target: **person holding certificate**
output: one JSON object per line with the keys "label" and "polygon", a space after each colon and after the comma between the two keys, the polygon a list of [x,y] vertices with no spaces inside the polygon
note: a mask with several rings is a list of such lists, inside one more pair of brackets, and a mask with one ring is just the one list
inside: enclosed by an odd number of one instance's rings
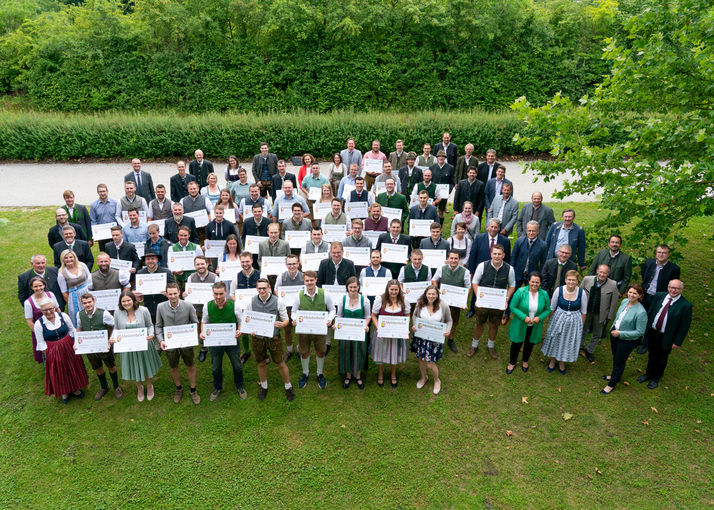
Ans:
{"label": "person holding certificate", "polygon": [[[454,177],[455,170],[453,165],[446,162],[447,153],[443,150],[438,150],[436,156],[436,163],[430,166],[429,169],[433,175],[433,179],[436,184],[449,184],[448,193],[450,194],[454,187],[455,186]],[[440,222],[443,226],[444,216],[448,198],[448,197],[440,198],[434,201],[436,206],[438,201],[438,207]]]}
{"label": "person holding certificate", "polygon": [[[370,253],[370,265],[361,270],[359,278],[359,284],[360,288],[364,287],[364,278],[374,278],[372,277],[384,278],[391,277],[391,273],[381,263],[381,252],[374,248]],[[371,306],[374,303],[375,297],[370,295],[368,298]]]}
{"label": "person holding certificate", "polygon": [[409,202],[405,196],[396,190],[396,177],[388,177],[385,182],[386,191],[379,194],[376,198],[376,203],[378,203],[384,207],[399,209],[402,211],[401,218],[401,223],[404,224],[407,222],[409,215]]}
{"label": "person holding certificate", "polygon": [[318,226],[316,227],[312,227],[310,235],[310,240],[306,242],[305,248],[300,252],[305,254],[312,253],[324,253],[328,252],[331,244],[323,240],[323,236],[322,229]]}
{"label": "person holding certificate", "polygon": [[62,293],[64,300],[67,304],[67,311],[73,326],[75,326],[76,314],[81,308],[81,304],[80,299],[81,295],[88,291],[88,283],[91,276],[88,268],[83,262],[79,262],[76,253],[67,248],[60,254],[61,264],[58,272],[57,283]]}
{"label": "person holding certificate", "polygon": [[164,328],[174,326],[193,324],[198,324],[199,320],[193,305],[180,299],[180,292],[177,284],[168,284],[166,289],[168,301],[160,304],[157,308],[156,335],[162,349],[166,354],[170,369],[170,373],[176,388],[173,401],[178,404],[181,400],[183,395],[183,387],[178,366],[181,358],[184,362],[190,385],[190,393],[193,403],[197,405],[201,402],[196,386],[196,369],[194,361],[194,346],[168,349],[164,336]]}
{"label": "person holding certificate", "polygon": [[[203,256],[197,256],[194,260],[194,266],[196,271],[189,276],[187,283],[205,284],[204,283],[214,284],[219,280],[217,275],[208,270],[208,259]],[[199,352],[199,361],[204,363],[208,350],[206,347],[202,346]],[[202,318],[203,305],[199,304],[194,304],[194,305],[199,323]],[[183,291],[181,297],[185,299],[187,296],[187,292]]]}
{"label": "person holding certificate", "polygon": [[[275,290],[275,295],[280,296],[280,289],[284,287],[302,287],[304,283],[303,273],[298,269],[299,265],[299,257],[292,254],[286,257],[286,271],[276,279]],[[291,359],[293,355],[293,336],[292,328],[286,328],[285,331],[286,346],[287,350],[284,358],[286,362]],[[286,305],[286,311],[289,319],[291,318],[292,300],[285,299]],[[321,234],[321,229],[313,229],[314,236],[315,230]]]}
{"label": "person holding certificate", "polygon": [[[407,294],[405,284],[409,285],[416,282],[427,282],[431,283],[431,279],[432,273],[431,269],[423,264],[423,254],[421,250],[417,248],[411,252],[410,261],[407,265],[401,268],[397,279],[404,293]],[[411,303],[410,310],[410,314],[413,310],[416,302],[407,299],[407,301]],[[419,296],[422,292],[420,289]]]}
{"label": "person holding certificate", "polygon": [[509,330],[509,336],[511,343],[509,364],[506,369],[506,374],[511,374],[516,366],[518,354],[523,346],[522,371],[527,372],[529,367],[528,363],[534,345],[541,342],[544,321],[550,314],[550,300],[546,291],[541,288],[542,278],[540,272],[534,271],[529,274],[527,281],[528,285],[520,288],[515,292],[509,306],[513,318]]}
{"label": "person holding certificate", "polygon": [[[375,181],[376,177],[382,173],[382,168],[383,162],[387,160],[387,156],[380,150],[381,145],[379,140],[372,140],[372,150],[365,153],[362,159],[362,164],[366,174],[365,183],[368,189],[371,189]],[[367,160],[378,160],[377,164],[373,161],[369,164]]]}
{"label": "person holding certificate", "polygon": [[[340,374],[344,374],[343,389],[349,388],[354,373],[355,381],[359,389],[364,389],[364,383],[361,377],[361,370],[366,367],[368,346],[366,341],[338,340],[338,370]],[[347,294],[337,304],[336,317],[365,320],[365,336],[369,332],[371,316],[370,300],[366,300],[364,295],[360,294],[360,286],[356,277],[350,277],[346,284]],[[333,325],[333,331],[337,327]]]}
{"label": "person holding certificate", "polygon": [[313,161],[310,168],[311,172],[310,175],[306,175],[301,182],[300,187],[306,197],[309,197],[311,188],[317,188],[321,189],[323,184],[329,184],[328,179],[320,175],[320,163],[317,161]]}
{"label": "person holding certificate", "polygon": [[[161,259],[161,255],[153,251],[146,251],[144,257],[144,267],[137,272],[137,277],[144,275],[161,274],[166,273],[166,284],[175,283],[173,275],[166,267],[158,266]],[[153,324],[156,317],[156,309],[159,304],[167,300],[165,289],[162,293],[156,294],[145,295],[140,292],[134,292],[139,301],[143,301],[144,306],[149,310]]]}
{"label": "person holding certificate", "polygon": [[[202,249],[196,244],[189,241],[190,231],[189,227],[181,226],[178,231],[178,242],[172,245],[169,251],[170,253],[183,252],[194,252],[194,257],[203,255]],[[181,269],[173,272],[174,277],[182,292],[186,282],[193,271]]]}
{"label": "person holding certificate", "polygon": [[36,348],[37,342],[34,331],[34,326],[37,320],[42,317],[42,313],[38,304],[43,300],[48,299],[53,302],[57,311],[61,311],[55,295],[50,291],[46,290],[47,283],[43,277],[39,276],[35,276],[30,279],[29,284],[32,294],[23,302],[24,311],[24,315],[28,325],[32,333],[32,349],[35,361],[38,363],[44,363],[43,354]]}
{"label": "person holding certificate", "polygon": [[428,198],[433,200],[432,204],[435,208],[441,203],[442,199],[436,197],[436,183],[432,180],[433,172],[429,169],[425,169],[423,172],[423,180],[415,185],[412,191],[412,196],[417,196],[423,191],[427,191]]}
{"label": "person holding certificate", "polygon": [[460,257],[459,263],[464,267],[467,267],[471,248],[472,248],[472,240],[466,235],[467,231],[466,223],[461,222],[456,225],[454,234],[447,241],[449,251],[455,251],[459,253]]}
{"label": "person holding certificate", "polygon": [[400,245],[407,246],[407,255],[404,259],[404,262],[385,262],[384,265],[391,271],[393,278],[397,277],[401,269],[406,263],[408,261],[411,250],[411,240],[409,236],[401,233],[402,231],[402,223],[397,219],[393,219],[390,223],[390,229],[389,233],[381,234],[375,248],[381,251],[382,245]]}
{"label": "person holding certificate", "polygon": [[89,291],[95,291],[121,289],[125,289],[130,288],[129,279],[127,274],[119,271],[110,267],[111,259],[109,255],[104,252],[100,252],[96,258],[98,269],[91,273],[88,286]]}
{"label": "person holding certificate", "polygon": [[439,394],[441,387],[441,381],[439,377],[439,370],[436,363],[443,357],[443,340],[439,342],[423,338],[417,325],[417,320],[431,321],[446,324],[446,328],[442,336],[452,336],[455,325],[452,321],[450,307],[440,300],[440,294],[436,285],[430,285],[417,302],[412,318],[413,339],[411,343],[411,350],[415,352],[418,361],[421,377],[416,384],[417,389],[423,388],[428,379],[427,368],[431,371],[434,379],[433,394]]}
{"label": "person holding certificate", "polygon": [[364,230],[378,232],[389,232],[389,226],[388,219],[382,215],[381,204],[374,202],[369,209],[370,215],[365,220]]}
{"label": "person holding certificate", "polygon": [[[268,237],[268,226],[271,222],[267,217],[263,216],[263,207],[259,204],[253,204],[251,209],[253,216],[243,220],[243,227],[241,233],[241,249],[245,249],[247,236]],[[257,270],[259,267],[257,261],[257,254],[253,256],[254,262],[254,266]]]}
{"label": "person holding certificate", "polygon": [[[154,390],[152,379],[158,371],[161,365],[161,361],[152,340],[154,339],[154,327],[148,309],[140,305],[133,291],[125,290],[120,294],[119,307],[114,314],[115,330],[146,328],[147,332],[148,349],[144,351],[124,352],[120,353],[120,360],[122,371],[121,375],[123,380],[134,380],[137,387],[137,401],[142,402],[145,397],[143,382],[146,381],[146,400],[152,400],[154,396]],[[115,339],[111,338],[109,342],[113,345]]]}
{"label": "person holding certificate", "polygon": [[[240,258],[240,242],[238,236],[233,234],[231,234],[226,237],[226,242],[223,255],[220,260],[220,262],[238,262]],[[221,274],[217,267],[216,274]]]}
{"label": "person holding certificate", "polygon": [[[214,219],[205,227],[206,239],[207,240],[225,241],[229,235],[238,236],[238,231],[235,224],[224,219],[225,209],[222,204],[217,204],[214,208]],[[215,265],[216,259],[211,259],[213,260],[212,264]],[[204,246],[204,253],[205,251],[205,244]]]}
{"label": "person holding certificate", "polygon": [[342,201],[338,198],[333,198],[331,201],[331,211],[324,218],[321,222],[321,225],[346,225],[346,235],[350,234],[349,228],[351,225],[351,221],[348,215],[345,214],[342,209]]}
{"label": "person holding certificate", "polygon": [[[302,206],[298,203],[292,203],[292,217],[283,221],[281,231],[281,239],[285,240],[285,231],[311,231],[312,227],[312,223],[308,218],[304,218],[303,215]],[[290,251],[295,254],[300,254],[300,248],[295,248]]]}
{"label": "person holding certificate", "polygon": [[[436,270],[432,279],[432,284],[435,285],[443,284],[461,288],[469,288],[470,282],[470,273],[464,266],[460,265],[460,255],[458,251],[451,249],[448,253],[447,263]],[[461,309],[454,306],[449,306],[450,316],[453,320],[453,326],[449,331],[447,344],[453,353],[459,352],[454,339],[455,330],[459,323]]]}
{"label": "person holding certificate", "polygon": [[[240,254],[241,271],[236,274],[231,283],[231,299],[236,301],[236,291],[239,289],[250,289],[255,288],[260,277],[260,273],[253,267],[253,257],[250,252],[245,251]],[[241,340],[243,348],[243,353],[241,356],[241,363],[244,364],[249,358],[251,354],[251,343],[248,335],[242,335]]]}
{"label": "person holding certificate", "polygon": [[[279,238],[281,230],[281,223],[271,223],[268,227],[268,239],[263,241],[259,245],[258,262],[262,271],[262,259],[264,256],[275,257],[286,257],[291,254],[289,243]],[[269,280],[272,286],[274,286],[275,279],[275,275],[270,275]],[[285,184],[291,184],[288,180]]]}
{"label": "person holding certificate", "polygon": [[[409,217],[410,220],[419,220],[424,221],[439,222],[438,211],[436,207],[428,203],[429,195],[426,190],[420,190],[418,197],[418,204],[413,206],[410,208]],[[422,235],[420,236],[414,235],[417,233],[410,231],[410,236],[412,239],[413,247],[416,248],[420,245],[418,244],[426,237]]]}
{"label": "person holding certificate", "polygon": [[441,236],[442,230],[441,224],[437,221],[431,224],[429,228],[430,230],[430,237],[422,239],[418,247],[422,250],[448,250],[449,246],[446,240]]}
{"label": "person holding certificate", "polygon": [[181,202],[174,202],[172,206],[172,217],[165,220],[164,236],[170,243],[174,243],[178,242],[178,231],[180,227],[185,226],[189,228],[190,236],[190,242],[199,243],[199,237],[194,218],[184,215],[184,209]]}
{"label": "person holding certificate", "polygon": [[[308,206],[304,199],[298,195],[293,189],[293,183],[289,180],[285,180],[283,184],[283,197],[278,196],[274,202],[272,212],[272,221],[275,222],[283,223],[284,219],[289,218],[289,213],[285,215],[285,212],[293,210],[289,207],[294,203],[299,203],[303,209],[303,216],[308,217],[310,213]],[[280,213],[281,209],[284,211],[282,217]]]}
{"label": "person holding certificate", "polygon": [[[370,349],[370,353],[373,360],[378,366],[378,375],[377,384],[382,388],[384,384],[384,365],[389,363],[391,370],[391,387],[396,389],[398,382],[396,372],[396,365],[406,361],[408,354],[408,338],[391,338],[377,336],[378,328],[375,328]],[[409,316],[409,310],[405,303],[404,296],[398,281],[393,279],[387,284],[384,294],[376,298],[372,310],[372,323],[378,324],[378,316]]]}
{"label": "person holding certificate", "polygon": [[153,252],[157,254],[162,267],[167,267],[167,261],[168,251],[171,245],[170,242],[160,235],[160,229],[158,224],[149,224],[147,228],[149,238],[145,243],[144,253]]}

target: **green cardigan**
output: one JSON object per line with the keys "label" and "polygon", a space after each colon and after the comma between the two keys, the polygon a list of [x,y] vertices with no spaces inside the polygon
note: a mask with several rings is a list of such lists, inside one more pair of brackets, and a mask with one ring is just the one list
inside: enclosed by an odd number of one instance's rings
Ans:
{"label": "green cardigan", "polygon": [[[648,319],[646,310],[642,304],[637,304],[626,311],[619,328],[620,334],[620,340],[636,341],[643,337],[647,328]],[[615,316],[615,321],[628,305],[628,299],[626,297],[621,303]]]}
{"label": "green cardigan", "polygon": [[[528,325],[524,321],[529,314],[529,287],[525,286],[516,290],[510,302],[510,311],[514,317],[509,328],[509,339],[515,343],[523,343]],[[536,312],[536,316],[540,319],[538,323],[534,324],[530,339],[530,343],[535,344],[540,343],[542,339],[543,323],[550,313],[550,300],[546,291],[540,288],[538,295],[538,306]]]}

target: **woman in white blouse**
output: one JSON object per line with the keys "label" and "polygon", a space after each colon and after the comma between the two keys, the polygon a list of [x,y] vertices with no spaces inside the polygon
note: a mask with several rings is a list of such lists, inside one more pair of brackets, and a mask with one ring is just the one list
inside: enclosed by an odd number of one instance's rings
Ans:
{"label": "woman in white blouse", "polygon": [[28,325],[32,333],[32,346],[34,359],[38,363],[44,363],[43,355],[37,348],[36,338],[34,332],[34,327],[37,320],[43,316],[39,306],[40,302],[45,299],[50,299],[55,306],[57,312],[61,312],[55,295],[51,292],[46,290],[46,283],[43,277],[35,276],[29,281],[29,286],[33,293],[30,297],[25,300],[24,305],[24,315]]}
{"label": "woman in white blouse", "polygon": [[[347,294],[337,301],[337,310],[336,317],[365,320],[365,337],[362,341],[338,340],[338,370],[340,374],[344,374],[343,388],[347,389],[351,383],[353,373],[358,389],[364,389],[364,383],[361,377],[361,371],[366,367],[367,350],[366,334],[369,330],[371,318],[370,300],[360,293],[360,287],[358,279],[353,276],[346,281]],[[332,329],[336,330],[337,326],[333,324]]]}
{"label": "woman in white blouse", "polygon": [[60,256],[61,264],[58,273],[57,281],[60,289],[67,304],[67,310],[73,326],[76,326],[76,315],[82,308],[80,299],[82,295],[88,291],[88,284],[90,280],[90,272],[86,265],[82,262],[78,261],[76,254],[72,251],[68,249],[62,252]]}
{"label": "woman in white blouse", "polygon": [[455,226],[459,223],[464,223],[466,226],[466,233],[471,241],[480,233],[480,222],[478,216],[473,214],[473,204],[469,201],[465,201],[462,206],[462,212],[455,215],[451,225],[451,236],[455,235]]}
{"label": "woman in white blouse", "polygon": [[417,323],[417,319],[432,321],[447,324],[442,336],[448,337],[453,324],[449,306],[440,300],[438,288],[434,285],[429,285],[417,302],[412,317],[412,323],[413,339],[411,343],[411,348],[416,354],[420,371],[422,377],[416,382],[416,387],[421,390],[428,380],[427,368],[431,371],[434,379],[433,394],[439,394],[441,387],[437,363],[443,356],[443,340],[439,342],[422,338],[420,333],[422,329]]}
{"label": "woman in white blouse", "polygon": [[467,268],[470,253],[473,242],[466,234],[467,230],[466,223],[460,222],[454,226],[452,224],[452,229],[455,229],[455,233],[447,241],[450,250],[459,252],[459,264]]}

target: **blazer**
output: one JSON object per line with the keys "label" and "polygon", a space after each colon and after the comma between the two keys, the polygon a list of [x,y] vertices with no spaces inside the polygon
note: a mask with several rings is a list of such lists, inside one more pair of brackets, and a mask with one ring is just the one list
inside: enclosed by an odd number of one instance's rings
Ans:
{"label": "blazer", "polygon": [[448,148],[445,149],[443,142],[440,142],[435,145],[433,152],[432,153],[435,157],[441,149],[446,152],[446,159],[447,163],[453,167],[455,167],[457,160],[458,146],[452,142],[450,142]]}
{"label": "blazer", "polygon": [[[585,266],[585,233],[583,228],[577,224],[573,223],[573,229],[569,232],[568,239],[568,243],[572,249],[572,253],[570,259],[575,262],[580,266]],[[556,245],[562,226],[562,220],[551,225],[546,236],[546,243],[548,246],[548,253],[547,258],[552,258],[557,257],[556,249]]]}
{"label": "blazer", "polygon": [[[155,191],[151,174],[142,170],[140,173],[141,179],[141,188],[137,186],[136,195],[143,197],[146,200],[147,204],[152,200],[156,198]],[[124,176],[124,182],[130,181],[136,183],[136,181],[133,170]]]}
{"label": "blazer", "polygon": [[[163,236],[161,239],[160,246],[161,258],[159,262],[159,266],[166,269],[168,262],[168,250],[171,245]],[[145,242],[145,253],[150,251],[151,240],[150,239]]]}
{"label": "blazer", "polygon": [[217,222],[213,219],[205,228],[206,240],[225,240],[229,234],[234,234],[237,238],[239,235],[237,228],[235,224],[224,219],[222,223],[222,235],[220,235]]}
{"label": "blazer", "polygon": [[439,167],[438,162],[429,167],[432,173],[432,182],[439,184],[449,184],[449,191],[451,192],[455,185],[455,171],[454,166],[448,163],[444,164],[443,168]]}
{"label": "blazer", "polygon": [[565,284],[565,274],[571,270],[577,270],[577,265],[571,260],[566,261],[562,270],[560,281],[556,281],[558,265],[558,258],[551,258],[546,261],[541,272],[543,277],[541,288],[547,292],[551,297],[555,289]]}
{"label": "blazer", "polygon": [[[323,285],[331,285],[335,280],[335,266],[330,256],[320,262],[317,279],[317,285],[321,287]],[[350,259],[343,258],[338,268],[336,276],[339,285],[345,285],[348,278],[356,275],[354,263]]]}
{"label": "blazer", "polygon": [[[667,292],[668,284],[671,280],[680,278],[680,267],[668,260],[667,263],[661,268],[656,285],[656,292]],[[646,294],[654,276],[656,271],[656,259],[650,258],[645,260],[642,269],[642,286]]]}
{"label": "blazer", "polygon": [[428,219],[438,223],[439,220],[437,207],[427,204],[426,208],[423,215],[422,215],[420,207],[417,205],[411,207],[409,214],[409,219]]}
{"label": "blazer", "polygon": [[[255,181],[258,182],[260,181],[260,175],[262,171],[262,160],[263,156],[261,152],[260,154],[255,155],[253,159],[252,166],[252,171]],[[277,165],[278,159],[276,155],[272,153],[268,153],[267,158],[267,165],[271,178],[277,173]]]}
{"label": "blazer", "polygon": [[270,247],[270,241],[266,240],[259,243],[258,263],[262,262],[262,256],[281,256],[286,257],[291,254],[291,251],[288,242],[281,239],[277,239],[276,246],[271,254]]}
{"label": "blazer", "polygon": [[196,176],[186,173],[183,180],[178,173],[170,177],[170,187],[171,199],[173,203],[181,202],[182,197],[188,196],[187,186],[189,182],[197,182]]}
{"label": "blazer", "polygon": [[398,177],[401,182],[401,188],[404,192],[405,195],[409,194],[416,184],[423,181],[423,174],[422,170],[415,166],[412,168],[411,183],[409,176],[408,166],[404,166],[399,169],[398,173]]}
{"label": "blazer", "polygon": [[454,211],[458,213],[462,212],[464,202],[468,201],[472,202],[474,214],[478,214],[478,211],[482,210],[484,201],[484,185],[480,180],[476,179],[471,183],[469,183],[468,179],[462,179],[457,183],[454,199]]}
{"label": "blazer", "polygon": [[[51,291],[55,296],[62,311],[65,307],[65,303],[64,298],[57,282],[58,269],[56,267],[46,266],[44,275],[43,277],[46,283],[46,290]],[[37,275],[32,268],[30,270],[18,275],[18,298],[21,304],[24,305],[24,301],[32,295],[32,291],[29,286],[29,283],[32,278]]]}
{"label": "blazer", "polygon": [[276,190],[282,190],[283,180],[290,181],[293,183],[293,187],[296,191],[298,189],[296,176],[292,173],[286,172],[284,179],[280,176],[277,171],[272,177],[272,183],[271,194],[274,202],[276,198]]}
{"label": "blazer", "polygon": [[[530,250],[530,258],[528,249],[529,239],[526,237],[521,237],[516,240],[513,247],[510,264],[514,267],[516,282],[518,283],[525,280],[524,273],[529,274],[533,271],[541,271],[546,261],[547,245],[540,239],[536,238]],[[528,261],[528,267],[526,267],[526,261]]]}
{"label": "blazer", "polygon": [[[208,160],[204,159],[201,166],[197,160],[192,160],[189,165],[188,173],[196,178],[195,179],[199,184],[199,188],[204,188],[207,184],[207,177],[209,173],[214,173],[214,167],[212,163]],[[181,201],[180,200],[173,200],[175,201]]]}
{"label": "blazer", "polygon": [[[602,322],[608,322],[614,319],[619,297],[619,293],[616,282],[612,279],[608,278],[601,288],[600,293],[600,305],[598,318]],[[583,278],[580,287],[585,291],[589,298],[590,291],[595,284],[597,277],[590,275]]]}
{"label": "blazer", "polygon": [[137,254],[136,249],[133,244],[124,240],[118,251],[114,243],[110,240],[105,246],[105,252],[112,258],[132,262],[132,267],[138,270],[140,266],[140,260]]}
{"label": "blazer", "polygon": [[400,156],[398,156],[396,151],[390,152],[387,159],[392,165],[393,171],[400,169],[407,164],[407,156],[408,152],[403,150]]}
{"label": "blazer", "polygon": [[625,294],[631,278],[632,272],[632,264],[631,257],[620,251],[618,255],[613,260],[608,249],[602,249],[595,257],[590,268],[590,275],[595,275],[598,266],[604,264],[610,266],[610,278],[616,281],[620,294]]}
{"label": "blazer", "polygon": [[184,215],[179,225],[177,225],[173,216],[165,220],[165,224],[164,237],[171,243],[178,243],[178,230],[179,226],[187,226],[190,230],[189,241],[198,244],[199,239],[194,219]]}
{"label": "blazer", "polygon": [[478,169],[479,162],[477,158],[472,154],[467,165],[465,156],[458,157],[455,167],[455,177],[456,183],[464,179],[467,179],[468,169],[473,168]]}
{"label": "blazer", "polygon": [[500,163],[494,161],[492,170],[490,172],[488,163],[485,161],[478,165],[477,170],[477,179],[481,180],[485,184],[491,179],[496,179],[496,171]]}
{"label": "blazer", "polygon": [[498,218],[501,208],[504,208],[502,219],[501,229],[505,229],[508,235],[510,235],[517,219],[519,206],[519,202],[511,196],[507,203],[504,204],[502,195],[495,197],[491,204],[487,217],[487,219]]}
{"label": "blazer", "polygon": [[[636,305],[631,307],[626,312],[620,323],[619,328],[620,335],[619,340],[639,341],[645,334],[647,327],[647,313],[642,303]],[[619,317],[628,304],[628,298],[622,300],[615,317]]]}
{"label": "blazer", "polygon": [[[90,272],[92,271],[94,261],[94,257],[87,242],[75,238],[73,251],[75,252],[79,261],[86,264]],[[60,256],[63,250],[68,249],[67,243],[63,240],[53,245],[54,263],[55,267],[59,268],[61,264]]]}
{"label": "blazer", "polygon": [[[665,351],[670,351],[673,344],[681,346],[688,333],[692,319],[692,304],[680,294],[679,299],[670,306],[668,310],[667,321],[662,339],[662,344]],[[654,320],[669,292],[662,292],[655,295],[650,305],[647,322],[648,326],[648,330],[653,331],[653,326]]]}
{"label": "blazer", "polygon": [[[55,224],[48,232],[48,242],[50,247],[52,247],[59,242],[62,242],[64,239],[62,235],[61,228],[59,224]],[[76,233],[76,238],[84,241],[88,241],[87,237],[86,232],[82,226],[76,223],[68,222],[67,224],[71,226],[75,229]]]}
{"label": "blazer", "polygon": [[[512,343],[523,343],[528,326],[525,322],[525,318],[529,316],[529,287],[525,286],[517,289],[510,300],[509,308],[514,318],[509,328],[509,338]],[[538,292],[538,303],[535,315],[540,319],[538,323],[534,324],[529,343],[536,344],[542,340],[543,324],[550,314],[551,310],[549,294],[541,288]]]}
{"label": "blazer", "polygon": [[[484,196],[484,204],[486,209],[490,209],[492,203],[495,197],[496,191],[496,179],[489,179],[486,183],[485,187]],[[504,177],[503,184],[512,184],[512,182]]]}
{"label": "blazer", "polygon": [[409,215],[409,208],[406,196],[396,191],[390,198],[386,192],[382,192],[376,198],[376,202],[380,204],[383,207],[388,207],[400,209],[402,210],[401,220],[403,229],[406,221]]}
{"label": "blazer", "polygon": [[[535,222],[536,220],[539,225],[539,231],[538,236],[540,239],[545,241],[549,228],[555,221],[553,209],[543,204],[541,204],[538,209]],[[527,224],[532,219],[534,205],[530,202],[523,204],[516,223],[517,237],[525,237]]]}
{"label": "blazer", "polygon": [[69,215],[69,209],[66,205],[61,207],[66,210],[69,216],[68,220],[69,222],[80,225],[86,233],[87,239],[83,239],[88,241],[92,239],[91,222],[91,218],[88,210],[86,206],[80,205],[75,203],[73,210],[73,214]]}
{"label": "blazer", "polygon": [[[472,275],[473,275],[476,268],[480,263],[491,259],[489,236],[487,232],[476,236],[473,243],[469,257],[468,268]],[[503,245],[505,252],[504,261],[510,263],[511,255],[510,241],[507,237],[499,234],[497,236],[497,244]]]}
{"label": "blazer", "polygon": [[352,159],[350,160],[349,154],[349,150],[346,148],[340,152],[342,162],[346,165],[346,172],[349,173],[349,166],[352,164],[357,164],[361,173],[362,169],[362,155],[361,151],[355,148],[352,154]]}
{"label": "blazer", "polygon": [[[391,235],[388,231],[387,233],[380,234],[375,249],[381,250],[382,244],[393,244],[392,241]],[[410,236],[404,234],[400,234],[397,240],[396,244],[400,245],[404,245],[408,246],[408,257],[411,253],[411,240]],[[391,264],[389,263],[383,263],[386,266]],[[406,259],[405,262],[406,265]]]}

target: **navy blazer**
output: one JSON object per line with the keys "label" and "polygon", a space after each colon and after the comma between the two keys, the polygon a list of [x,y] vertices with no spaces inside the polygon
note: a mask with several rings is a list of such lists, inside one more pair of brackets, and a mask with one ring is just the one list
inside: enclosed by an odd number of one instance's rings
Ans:
{"label": "navy blazer", "polygon": [[410,195],[415,185],[423,181],[423,173],[421,169],[415,166],[412,170],[411,183],[409,181],[409,176],[408,167],[404,166],[398,170],[398,177],[401,182],[401,189],[403,193],[406,197]]}
{"label": "navy blazer", "polygon": [[164,238],[173,244],[178,243],[178,230],[179,226],[187,226],[190,230],[189,240],[195,244],[199,244],[199,239],[194,218],[183,215],[180,225],[177,225],[173,216],[165,220]]}
{"label": "navy blazer", "polygon": [[[320,262],[319,268],[317,274],[317,285],[320,287],[324,285],[332,285],[335,280],[335,266],[330,256]],[[350,259],[343,258],[339,266],[336,277],[338,285],[345,285],[347,280],[348,279],[353,276],[357,276],[354,264]]]}
{"label": "navy blazer", "polygon": [[[201,166],[197,160],[191,161],[189,165],[188,173],[193,176],[198,183],[200,188],[207,186],[207,177],[209,173],[214,173],[214,168],[212,163],[208,160],[204,159]],[[181,201],[179,200],[173,200],[176,201]]]}
{"label": "navy blazer", "polygon": [[[252,171],[254,178],[256,182],[260,181],[260,175],[262,171],[262,159],[263,157],[262,152],[254,156],[252,164]],[[277,167],[278,159],[276,155],[272,153],[268,153],[266,162],[271,178],[277,173]]]}
{"label": "navy blazer", "polygon": [[[514,268],[517,283],[521,282],[524,278],[523,274],[525,269],[528,275],[533,271],[541,271],[546,261],[547,245],[540,238],[536,237],[530,251],[530,259],[528,255],[528,238],[524,236],[517,239],[513,248],[511,260],[511,264]],[[526,268],[526,260],[528,260],[528,267]]]}
{"label": "navy blazer", "polygon": [[197,182],[196,177],[188,173],[186,173],[183,180],[181,178],[178,173],[170,177],[170,186],[171,200],[175,203],[179,203],[183,197],[188,196],[187,186],[189,182]]}
{"label": "navy blazer", "polygon": [[455,168],[457,161],[458,146],[451,141],[447,149],[444,148],[443,142],[440,142],[435,145],[433,152],[433,155],[436,156],[440,150],[444,150],[446,153],[446,162],[450,165]]}
{"label": "navy blazer", "polygon": [[[141,189],[137,186],[136,194],[144,198],[148,204],[152,200],[156,198],[153,182],[151,174],[142,170],[140,173],[141,177]],[[135,175],[133,170],[124,176],[124,182],[130,181],[136,183]]]}
{"label": "navy blazer", "polygon": [[458,213],[462,212],[464,202],[468,201],[472,202],[473,208],[473,214],[478,214],[478,211],[482,210],[484,202],[484,185],[479,179],[475,179],[473,183],[469,183],[468,179],[463,179],[457,183],[454,199],[454,211]]}
{"label": "navy blazer", "polygon": [[409,219],[426,219],[431,220],[435,222],[439,222],[438,210],[435,206],[427,204],[427,206],[424,212],[423,217],[422,215],[420,207],[416,205],[410,208]]}
{"label": "navy blazer", "polygon": [[[661,268],[656,287],[656,292],[667,292],[668,284],[671,280],[680,278],[680,267],[669,261]],[[656,269],[656,259],[652,258],[648,258],[644,263],[642,270],[642,287],[646,293],[654,277]]]}
{"label": "navy blazer", "polygon": [[266,237],[269,235],[267,233],[268,225],[272,222],[265,217],[264,216],[259,227],[256,223],[254,218],[251,217],[244,220],[242,232],[241,236],[242,246],[245,246],[245,240],[247,235],[256,236]]}
{"label": "navy blazer", "polygon": [[[278,174],[280,173],[275,173],[272,178],[272,185],[271,194],[274,202],[276,198],[276,190],[282,190],[283,178]],[[286,172],[284,180],[288,180],[292,182],[294,189],[298,189],[296,177],[293,173]]]}
{"label": "navy blazer", "polygon": [[[473,275],[475,270],[480,263],[491,259],[489,237],[488,233],[482,233],[475,237],[471,250],[468,263],[468,268]],[[509,239],[505,236],[498,234],[496,242],[504,247],[505,253],[504,261],[510,263],[511,248]]]}
{"label": "navy blazer", "polygon": [[[93,267],[94,259],[91,249],[86,241],[75,239],[73,249],[79,261],[85,263],[91,272]],[[64,240],[57,243],[53,246],[54,262],[55,267],[59,268],[61,264],[60,256],[63,250],[68,249],[66,242]]]}
{"label": "navy blazer", "polygon": [[451,192],[455,185],[455,170],[454,166],[448,163],[444,164],[443,168],[439,167],[438,163],[435,163],[429,167],[432,173],[432,182],[439,184],[449,184],[449,192]]}
{"label": "navy blazer", "polygon": [[491,172],[489,172],[489,164],[485,161],[478,165],[477,170],[477,179],[481,180],[485,184],[491,179],[496,177],[496,170],[501,164],[494,160],[493,168]]}
{"label": "navy blazer", "polygon": [[[489,179],[486,183],[484,194],[484,203],[486,209],[490,209],[492,203],[495,197],[496,183],[495,185],[496,179]],[[510,184],[513,186],[512,182],[504,177],[503,184]]]}
{"label": "navy blazer", "polygon": [[[48,232],[48,242],[50,247],[53,247],[55,244],[64,240],[62,233],[61,228],[59,224],[55,224]],[[81,225],[74,223],[68,221],[67,225],[72,226],[75,230],[76,234],[76,238],[84,241],[88,241],[86,233],[84,229]]]}
{"label": "navy blazer", "polygon": [[118,251],[114,242],[110,240],[105,246],[105,251],[111,258],[126,261],[132,261],[132,267],[138,270],[140,266],[140,260],[138,256],[134,245],[124,240]]}
{"label": "navy blazer", "polygon": [[[579,266],[586,266],[585,259],[585,234],[584,229],[577,224],[573,223],[573,229],[570,230],[568,237],[568,244],[571,246],[572,252],[570,259]],[[555,248],[561,229],[563,221],[560,221],[553,224],[549,229],[545,240],[548,248],[547,255],[548,259],[558,257]]]}
{"label": "navy blazer", "polygon": [[[664,333],[662,339],[662,346],[665,351],[670,351],[673,344],[681,346],[688,333],[692,319],[692,304],[686,299],[680,295],[679,299],[670,306],[667,315],[667,320]],[[664,299],[668,297],[668,292],[662,292],[655,295],[649,308],[648,317],[648,331],[650,334],[654,331],[652,325],[657,314],[662,306]]]}

